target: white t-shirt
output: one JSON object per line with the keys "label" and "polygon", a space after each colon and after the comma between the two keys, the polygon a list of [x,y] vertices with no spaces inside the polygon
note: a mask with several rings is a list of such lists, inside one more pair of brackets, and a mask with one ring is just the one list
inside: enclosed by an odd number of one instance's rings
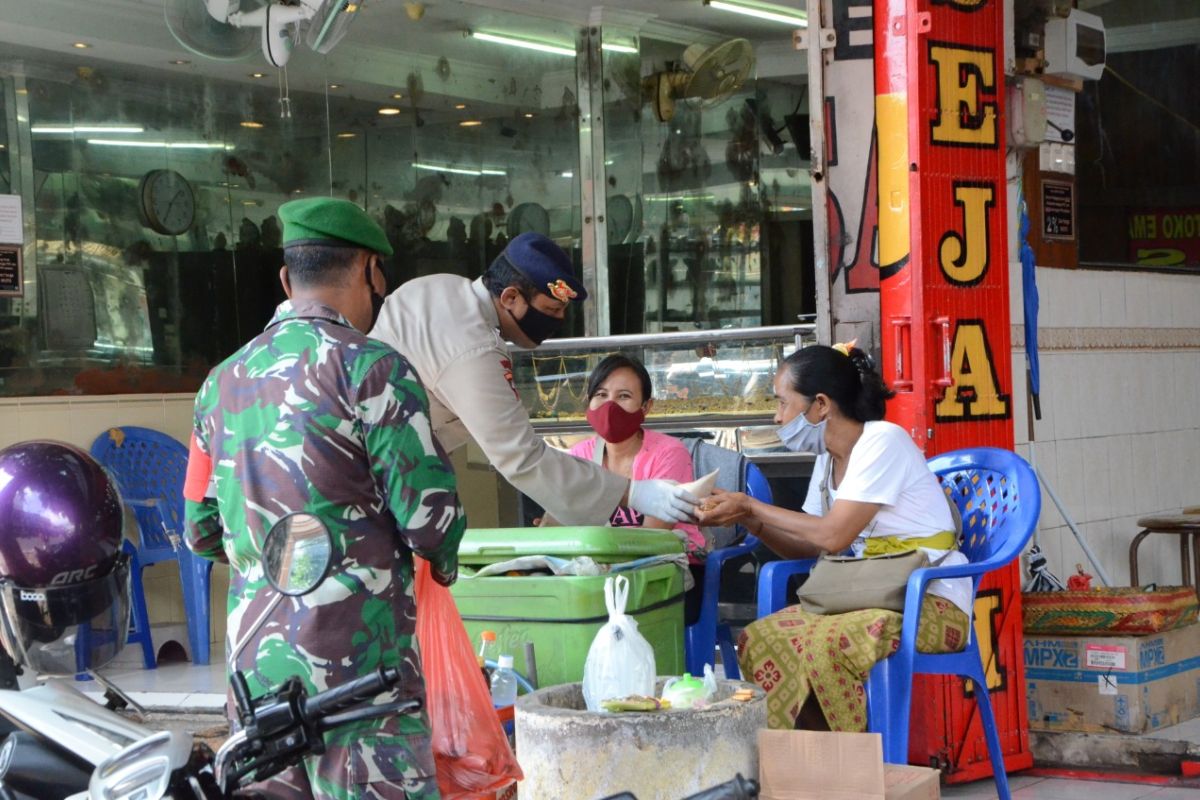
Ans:
{"label": "white t-shirt", "polygon": [[[865,422],[863,433],[852,449],[844,478],[837,487],[829,486],[830,503],[840,499],[879,504],[879,511],[851,546],[855,555],[861,556],[868,537],[924,538],[941,532],[954,530],[954,522],[944,493],[936,477],[928,468],[925,458],[905,430],[887,421]],[[972,601],[971,579],[961,578],[931,582],[928,592],[949,600],[969,615]],[[823,454],[817,456],[803,509],[807,513],[823,517],[820,483],[825,479],[830,456]],[[946,566],[967,563],[965,555],[953,550],[939,565]],[[923,548],[932,561],[940,558],[948,552]]]}

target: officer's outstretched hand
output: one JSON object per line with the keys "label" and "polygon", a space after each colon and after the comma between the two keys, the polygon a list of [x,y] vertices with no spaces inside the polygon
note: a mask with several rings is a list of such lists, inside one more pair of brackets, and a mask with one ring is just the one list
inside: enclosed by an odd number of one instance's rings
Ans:
{"label": "officer's outstretched hand", "polygon": [[678,523],[685,522],[696,522],[696,508],[700,500],[686,488],[674,480],[654,479],[631,481],[628,493],[628,505],[636,511],[645,515],[666,521]]}

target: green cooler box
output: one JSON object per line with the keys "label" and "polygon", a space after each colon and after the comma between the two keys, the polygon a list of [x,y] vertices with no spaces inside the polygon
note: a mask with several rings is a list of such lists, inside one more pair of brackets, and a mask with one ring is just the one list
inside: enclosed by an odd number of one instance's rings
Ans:
{"label": "green cooler box", "polygon": [[[525,675],[524,642],[534,642],[539,687],[582,681],[585,661],[594,636],[609,619],[604,596],[605,576],[515,576],[465,577],[465,568],[451,590],[473,644],[478,647],[482,630],[495,630],[499,652],[514,655],[516,669]],[[551,528],[468,529],[458,551],[461,565],[469,570],[527,555],[543,555],[564,558],[587,556],[599,563],[621,563],[652,555],[683,553],[683,543],[668,530],[601,527],[555,527]],[[626,612],[636,620],[640,634],[653,646],[658,675],[681,674],[684,667],[683,572],[676,564],[661,564],[621,572],[631,583]]]}

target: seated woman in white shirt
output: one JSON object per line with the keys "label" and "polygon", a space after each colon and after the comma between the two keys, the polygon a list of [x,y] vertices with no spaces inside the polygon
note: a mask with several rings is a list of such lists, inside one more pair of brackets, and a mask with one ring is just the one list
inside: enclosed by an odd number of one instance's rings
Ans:
{"label": "seated woman in white shirt", "polygon": [[[942,488],[906,431],[883,419],[885,402],[891,395],[865,353],[851,345],[805,347],[786,358],[775,378],[779,436],[789,450],[818,454],[802,513],[772,506],[739,493],[721,493],[703,502],[699,516],[702,525],[742,524],[783,558],[811,558],[823,552],[838,553],[850,548],[856,556],[921,549],[946,566],[967,561],[957,550],[955,523]],[[749,625],[738,644],[741,670],[767,691],[770,727],[862,731],[867,727],[864,681],[872,666],[898,647],[902,614],[874,608],[827,616],[809,613],[795,605]],[[933,581],[924,598],[917,647],[924,652],[953,652],[965,646],[970,624],[971,584],[969,579]]]}

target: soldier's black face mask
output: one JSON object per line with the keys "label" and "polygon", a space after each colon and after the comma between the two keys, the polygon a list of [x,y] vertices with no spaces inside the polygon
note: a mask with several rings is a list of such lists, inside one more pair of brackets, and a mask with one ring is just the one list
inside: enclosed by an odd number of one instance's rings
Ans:
{"label": "soldier's black face mask", "polygon": [[527,300],[525,313],[521,318],[517,318],[510,309],[506,309],[523,333],[537,345],[556,334],[563,326],[564,320],[547,314],[541,311],[534,306],[531,300]]}
{"label": "soldier's black face mask", "polygon": [[[375,292],[372,280],[372,266],[379,263],[377,260],[371,260],[366,267],[366,279],[368,288],[371,293],[371,301],[372,309],[370,325],[368,331],[374,328],[376,322],[380,314],[386,298],[384,294]],[[380,263],[380,270],[382,271],[382,266]]]}

